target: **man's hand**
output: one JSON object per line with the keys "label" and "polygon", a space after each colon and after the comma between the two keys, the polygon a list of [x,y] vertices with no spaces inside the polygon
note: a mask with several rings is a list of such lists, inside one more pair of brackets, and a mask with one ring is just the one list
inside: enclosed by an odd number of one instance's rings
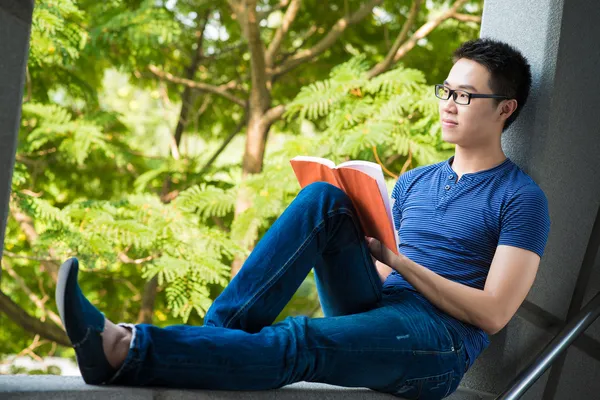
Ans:
{"label": "man's hand", "polygon": [[392,267],[398,262],[399,256],[394,253],[381,242],[377,239],[371,237],[365,236],[368,246],[372,256],[377,260],[387,266]]}

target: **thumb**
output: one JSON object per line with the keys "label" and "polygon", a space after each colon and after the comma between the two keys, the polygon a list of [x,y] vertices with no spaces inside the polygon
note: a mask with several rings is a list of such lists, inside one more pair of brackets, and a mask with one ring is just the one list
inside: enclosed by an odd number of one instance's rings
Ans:
{"label": "thumb", "polygon": [[373,251],[377,249],[378,249],[378,245],[379,241],[375,238],[366,236],[367,245],[369,249]]}

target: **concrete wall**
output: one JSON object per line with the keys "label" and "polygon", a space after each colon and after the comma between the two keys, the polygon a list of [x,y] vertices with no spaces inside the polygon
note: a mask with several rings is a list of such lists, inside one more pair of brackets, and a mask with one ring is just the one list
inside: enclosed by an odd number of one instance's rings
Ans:
{"label": "concrete wall", "polygon": [[[595,261],[598,250],[588,245],[600,203],[600,45],[600,4],[595,0],[485,0],[481,36],[494,38],[508,42],[523,52],[532,65],[533,87],[530,99],[519,118],[504,136],[503,145],[508,156],[524,168],[542,188],[548,197],[552,224],[549,241],[535,284],[523,307],[504,331],[492,339],[492,343],[464,380],[466,386],[497,393],[543,348],[560,326],[600,289],[600,263]],[[600,387],[600,321],[596,321],[584,337],[578,340],[565,357],[563,366],[561,361],[540,379],[525,397],[529,399],[597,399]]]}
{"label": "concrete wall", "polygon": [[3,248],[9,195],[11,185],[16,146],[16,137],[20,120],[23,89],[29,44],[29,36],[33,4],[33,0],[0,0],[0,258]]}

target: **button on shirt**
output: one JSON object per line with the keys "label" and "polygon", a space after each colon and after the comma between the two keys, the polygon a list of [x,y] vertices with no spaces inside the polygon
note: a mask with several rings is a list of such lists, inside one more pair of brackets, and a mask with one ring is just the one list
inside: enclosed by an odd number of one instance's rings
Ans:
{"label": "button on shirt", "polygon": [[[393,207],[393,216],[400,240],[399,251],[413,261],[448,279],[474,288],[483,289],[497,245],[508,245],[530,250],[542,257],[547,240],[550,226],[547,200],[543,192],[533,180],[509,159],[492,169],[462,175],[459,180],[452,166],[453,156],[447,161],[411,170],[400,176],[392,191]],[[462,337],[471,364],[490,342],[487,334],[479,328],[454,318],[435,307],[421,294],[421,299],[430,305],[441,318]],[[393,287],[416,291],[402,276],[394,271],[384,283],[384,287]]]}

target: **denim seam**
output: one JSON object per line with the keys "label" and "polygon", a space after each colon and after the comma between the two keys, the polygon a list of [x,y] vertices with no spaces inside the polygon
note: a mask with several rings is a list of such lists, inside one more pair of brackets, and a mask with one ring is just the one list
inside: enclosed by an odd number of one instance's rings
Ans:
{"label": "denim seam", "polygon": [[[378,290],[379,287],[378,287],[377,283],[373,282],[373,277],[368,272],[367,275],[369,278],[370,282],[378,300],[380,301],[382,298],[381,290]],[[351,210],[347,210],[350,211],[348,214],[352,220],[356,232],[356,228],[357,224],[354,218],[354,215],[351,211]],[[373,262],[367,258],[370,256],[368,255],[367,254],[365,259],[365,253],[366,252],[362,251],[363,257],[364,262],[365,260],[365,266],[369,261]],[[380,276],[379,275],[377,271],[376,272],[378,278]]]}
{"label": "denim seam", "polygon": [[454,354],[459,352],[460,349],[448,350],[442,350],[438,351],[434,350],[425,350],[403,349],[393,348],[361,349],[341,349],[336,347],[326,346],[313,346],[308,348],[311,350],[326,350],[338,352],[353,352],[357,353],[364,352],[375,352],[379,351],[384,352],[390,352],[403,354],[424,355],[439,355],[441,356]]}
{"label": "denim seam", "polygon": [[340,214],[339,211],[343,214],[351,214],[350,210],[346,208],[339,208],[337,209],[328,211],[327,216],[318,224],[315,227],[296,251],[282,266],[262,287],[258,289],[254,296],[250,297],[247,302],[243,305],[227,320],[223,323],[223,327],[228,328],[235,319],[248,308],[253,305],[264,292],[273,285],[275,281],[279,278],[289,265],[292,262],[297,258],[299,253],[308,245],[308,243],[314,239],[315,234],[321,230],[326,220],[332,216]]}
{"label": "denim seam", "polygon": [[434,380],[433,378],[444,378],[443,382],[447,385],[445,394],[442,396],[445,397],[449,394],[450,389],[452,385],[452,381],[454,377],[454,373],[452,370],[442,374],[434,375],[428,377],[416,378],[407,379],[402,385],[411,385],[418,382],[418,394],[416,398],[418,400],[421,396],[423,388],[423,383]]}
{"label": "denim seam", "polygon": [[[215,368],[214,364],[188,363],[183,363],[171,364],[165,363],[162,365],[156,365],[152,367],[152,370],[155,371],[163,370],[170,371],[181,368],[186,370],[190,368],[197,369],[207,369],[213,372]],[[244,373],[250,376],[264,377],[264,371],[271,369],[275,371],[281,372],[281,367],[273,365],[255,365],[251,366],[257,371],[245,370]],[[234,371],[239,372],[237,369]]]}
{"label": "denim seam", "polygon": [[439,355],[454,354],[457,352],[455,348],[450,350],[442,350],[438,351],[434,350],[411,350],[412,353],[416,355]]}
{"label": "denim seam", "polygon": [[406,349],[388,348],[366,349],[341,349],[333,347],[321,346],[313,348],[318,349],[334,351],[339,352],[353,352],[357,353],[364,352],[391,352],[401,354],[424,355],[450,355],[456,353],[456,350],[443,351],[425,350],[416,350]]}

